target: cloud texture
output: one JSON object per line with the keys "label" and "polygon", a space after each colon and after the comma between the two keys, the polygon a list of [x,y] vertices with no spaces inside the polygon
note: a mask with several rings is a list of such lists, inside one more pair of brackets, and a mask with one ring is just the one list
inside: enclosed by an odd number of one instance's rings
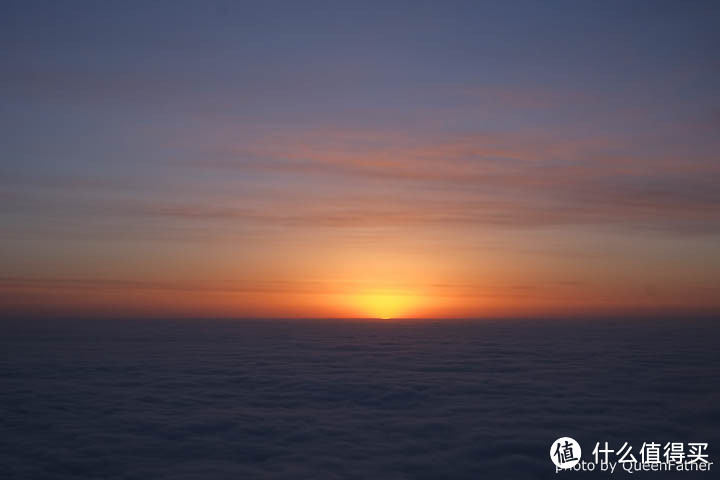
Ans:
{"label": "cloud texture", "polygon": [[[675,319],[671,322],[606,320],[594,322],[512,321],[497,322],[413,321],[386,323],[363,321],[54,321],[3,322],[0,407],[0,461],[7,479],[179,479],[235,478],[300,479],[397,479],[556,478],[548,453],[552,441],[567,434],[580,442],[589,461],[595,441],[628,442],[638,450],[643,441],[709,442],[711,459],[717,458],[720,393],[716,384],[718,327],[708,322]],[[652,478],[677,478],[656,472]]]}

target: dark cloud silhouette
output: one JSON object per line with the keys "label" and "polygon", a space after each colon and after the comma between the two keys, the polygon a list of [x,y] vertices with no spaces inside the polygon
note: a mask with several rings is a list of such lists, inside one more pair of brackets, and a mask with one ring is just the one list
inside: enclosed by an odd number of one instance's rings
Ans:
{"label": "dark cloud silhouette", "polygon": [[[644,441],[709,442],[712,460],[717,446],[720,396],[716,380],[718,327],[711,322],[676,319],[672,321],[508,321],[500,322],[414,321],[383,323],[360,321],[52,321],[3,321],[0,404],[0,462],[5,479],[153,478],[394,479],[556,478],[548,453],[552,441],[567,434],[580,442],[588,460],[595,441],[630,442],[637,450]],[[653,478],[676,478],[654,471]]]}

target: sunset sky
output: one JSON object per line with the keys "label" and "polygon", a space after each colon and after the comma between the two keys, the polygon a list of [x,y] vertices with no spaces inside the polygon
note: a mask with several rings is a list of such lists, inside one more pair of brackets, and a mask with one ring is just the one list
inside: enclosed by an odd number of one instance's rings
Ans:
{"label": "sunset sky", "polygon": [[490,317],[720,312],[720,8],[718,2],[687,1],[427,2],[201,1],[104,2],[5,1],[0,4],[0,315],[243,317]]}

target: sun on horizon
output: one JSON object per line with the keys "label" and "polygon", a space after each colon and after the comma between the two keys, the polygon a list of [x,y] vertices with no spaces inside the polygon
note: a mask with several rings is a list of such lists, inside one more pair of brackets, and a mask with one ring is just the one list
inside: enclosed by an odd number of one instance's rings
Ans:
{"label": "sun on horizon", "polygon": [[418,296],[414,294],[405,292],[379,291],[358,294],[353,297],[351,302],[361,315],[373,318],[387,320],[397,318],[410,316],[417,310],[419,302]]}

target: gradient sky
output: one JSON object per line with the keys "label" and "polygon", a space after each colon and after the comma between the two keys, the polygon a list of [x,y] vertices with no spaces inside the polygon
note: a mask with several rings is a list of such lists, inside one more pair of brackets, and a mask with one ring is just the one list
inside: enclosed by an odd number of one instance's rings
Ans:
{"label": "gradient sky", "polygon": [[0,5],[0,266],[0,313],[9,314],[124,316],[452,317],[720,311],[720,7],[718,2],[675,1],[435,2],[154,1],[150,2],[4,1]]}

